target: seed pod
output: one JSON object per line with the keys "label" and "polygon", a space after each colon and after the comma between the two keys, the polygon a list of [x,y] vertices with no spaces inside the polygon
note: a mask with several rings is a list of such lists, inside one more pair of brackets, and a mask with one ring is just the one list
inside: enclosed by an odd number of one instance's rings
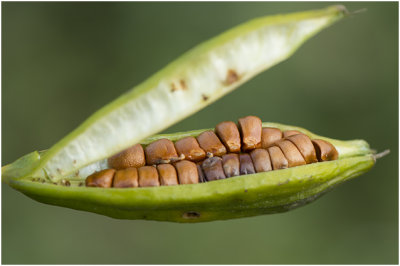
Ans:
{"label": "seed pod", "polygon": [[144,166],[139,168],[138,167],[139,182],[139,186],[142,187],[149,187],[160,186],[160,184],[158,174],[156,167],[152,166]]}
{"label": "seed pod", "polygon": [[219,139],[213,131],[206,131],[197,136],[197,140],[201,148],[210,156],[221,156],[225,154],[226,154],[226,149]]}
{"label": "seed pod", "polygon": [[298,134],[302,134],[302,133],[296,130],[285,130],[287,131],[283,131],[283,138],[286,138],[290,136]]}
{"label": "seed pod", "polygon": [[219,157],[210,157],[212,158],[207,158],[202,164],[202,168],[207,180],[212,181],[226,178],[222,165],[222,159]]}
{"label": "seed pod", "polygon": [[298,149],[302,155],[305,160],[307,164],[312,163],[318,162],[318,161],[314,147],[310,139],[307,135],[303,134],[295,134],[297,135],[292,135],[286,138],[288,140],[292,142]]}
{"label": "seed pod", "polygon": [[197,141],[194,137],[185,137],[175,142],[175,147],[178,154],[180,156],[184,155],[184,158],[188,160],[195,161],[199,161],[204,159],[206,155],[205,150],[201,149]]}
{"label": "seed pod", "polygon": [[262,123],[261,119],[255,116],[246,116],[248,117],[240,118],[239,121],[239,126],[240,132],[242,139],[242,149],[244,152],[252,150],[261,147],[261,141]]}
{"label": "seed pod", "polygon": [[115,175],[115,170],[113,169],[106,169],[101,171],[93,173],[93,174],[86,178],[86,186],[91,187],[100,187],[107,188],[111,187],[113,181],[114,173]]}
{"label": "seed pod", "polygon": [[256,173],[251,158],[249,154],[244,153],[239,155],[240,165],[240,174],[243,175],[252,174]]}
{"label": "seed pod", "polygon": [[269,127],[266,127],[262,128],[262,137],[261,148],[266,149],[271,146],[273,146],[274,143],[279,140],[282,139],[282,132],[280,129],[276,128]]}
{"label": "seed pod", "polygon": [[315,148],[318,160],[321,161],[327,161],[334,160],[338,159],[338,153],[335,147],[330,143],[326,141],[319,139],[313,139],[312,142]]}
{"label": "seed pod", "polygon": [[110,168],[113,168],[119,170],[119,169],[123,169],[131,167],[135,167],[137,168],[145,165],[146,162],[143,148],[141,144],[137,144],[113,156],[108,159],[108,164]]}
{"label": "seed pod", "polygon": [[280,148],[288,161],[288,165],[289,167],[293,167],[303,165],[307,164],[306,163],[303,157],[297,148],[293,143],[288,140],[282,140],[278,141],[274,144]]}
{"label": "seed pod", "polygon": [[138,179],[138,173],[137,168],[128,168],[116,171],[114,176],[113,183],[113,187],[120,188],[134,187],[138,187],[139,186]]}
{"label": "seed pod", "polygon": [[272,146],[267,149],[270,155],[271,163],[273,170],[276,170],[288,168],[289,166],[288,160],[287,160],[282,151],[279,147],[275,146]]}
{"label": "seed pod", "polygon": [[221,140],[225,146],[228,152],[232,153],[236,152],[240,152],[241,143],[240,134],[236,124],[230,121],[226,121],[218,124],[215,128],[216,133]]}
{"label": "seed pod", "polygon": [[257,173],[271,171],[272,169],[270,156],[267,150],[263,149],[254,149],[250,154],[255,170]]}
{"label": "seed pod", "polygon": [[179,180],[179,184],[197,184],[199,181],[199,177],[196,164],[190,161],[184,160],[175,163],[175,167],[177,171]]}
{"label": "seed pod", "polygon": [[236,176],[240,175],[240,168],[239,155],[235,153],[230,153],[222,156],[222,163],[225,175],[229,178],[230,177]]}
{"label": "seed pod", "polygon": [[157,164],[157,169],[159,176],[160,183],[162,186],[179,185],[177,175],[175,168],[170,164],[159,164],[158,166]]}
{"label": "seed pod", "polygon": [[160,139],[151,143],[145,148],[146,160],[147,164],[149,165],[153,165],[163,163],[168,163],[172,161],[177,160],[178,156],[173,143],[171,140],[167,139],[163,138],[165,139]]}

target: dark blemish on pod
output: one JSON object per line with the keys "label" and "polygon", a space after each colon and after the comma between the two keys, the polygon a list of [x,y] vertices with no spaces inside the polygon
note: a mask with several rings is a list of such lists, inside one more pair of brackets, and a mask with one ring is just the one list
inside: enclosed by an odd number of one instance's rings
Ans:
{"label": "dark blemish on pod", "polygon": [[171,83],[171,91],[170,89],[171,92],[175,92],[177,89],[174,83]]}
{"label": "dark blemish on pod", "polygon": [[237,72],[231,69],[229,69],[227,73],[227,74],[225,82],[228,85],[230,85],[239,80],[239,76],[238,76]]}
{"label": "dark blemish on pod", "polygon": [[186,212],[181,216],[185,219],[195,219],[200,218],[200,213],[192,211],[188,211],[190,212]]}
{"label": "dark blemish on pod", "polygon": [[246,189],[243,191],[246,193],[249,191]]}
{"label": "dark blemish on pod", "polygon": [[202,93],[202,97],[203,101],[207,101],[209,98],[207,95],[203,94]]}
{"label": "dark blemish on pod", "polygon": [[290,179],[287,179],[287,180],[281,183],[280,181],[277,185],[279,185],[277,186],[284,185],[290,182]]}
{"label": "dark blemish on pod", "polygon": [[185,81],[181,79],[180,82],[180,83],[182,90],[186,90],[187,89],[186,82]]}

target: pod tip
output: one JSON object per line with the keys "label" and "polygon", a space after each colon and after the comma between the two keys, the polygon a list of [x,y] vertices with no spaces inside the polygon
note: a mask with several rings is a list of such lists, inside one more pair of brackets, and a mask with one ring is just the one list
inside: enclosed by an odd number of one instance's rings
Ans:
{"label": "pod tip", "polygon": [[384,150],[384,151],[373,155],[374,160],[376,161],[376,160],[381,158],[389,154],[390,152],[390,150],[388,149],[386,150]]}

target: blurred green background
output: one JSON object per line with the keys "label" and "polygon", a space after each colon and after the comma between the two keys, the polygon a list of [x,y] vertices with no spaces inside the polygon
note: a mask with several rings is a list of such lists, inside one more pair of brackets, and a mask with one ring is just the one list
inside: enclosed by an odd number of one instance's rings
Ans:
{"label": "blurred green background", "polygon": [[[287,264],[398,263],[398,4],[394,2],[374,3],[344,3],[350,11],[368,8],[367,12],[352,16],[325,30],[309,41],[290,59],[261,74],[232,93],[203,110],[166,130],[170,132],[211,127],[224,120],[234,120],[250,114],[259,116],[264,120],[301,126],[322,135],[340,139],[363,138],[379,151],[390,149],[392,154],[380,160],[372,171],[337,188],[312,204],[287,213],[199,224],[178,224],[163,222],[117,220],[94,214],[41,204],[2,184],[2,263],[32,264],[81,263],[112,264],[161,263]],[[72,130],[94,111],[140,82],[195,45],[233,26],[258,16],[326,7],[332,3],[309,2],[199,3],[75,3],[20,3],[2,2],[2,166],[31,151],[46,149]]]}

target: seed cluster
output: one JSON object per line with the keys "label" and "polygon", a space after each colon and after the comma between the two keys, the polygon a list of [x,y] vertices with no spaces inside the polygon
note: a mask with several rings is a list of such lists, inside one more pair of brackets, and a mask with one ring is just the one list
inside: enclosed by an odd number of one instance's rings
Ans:
{"label": "seed cluster", "polygon": [[237,176],[293,167],[322,161],[337,160],[338,152],[332,144],[326,141],[318,139],[311,140],[308,136],[298,131],[292,130],[282,131],[277,128],[263,127],[260,118],[253,116],[247,116],[239,120],[237,125],[230,121],[221,122],[216,126],[215,131],[206,131],[196,137],[186,137],[179,140],[174,143],[167,139],[160,139],[151,143],[143,149],[142,145],[137,144],[109,158],[108,163],[110,168],[91,174],[86,180],[86,186],[99,187],[142,187],[166,185],[193,184]]}

